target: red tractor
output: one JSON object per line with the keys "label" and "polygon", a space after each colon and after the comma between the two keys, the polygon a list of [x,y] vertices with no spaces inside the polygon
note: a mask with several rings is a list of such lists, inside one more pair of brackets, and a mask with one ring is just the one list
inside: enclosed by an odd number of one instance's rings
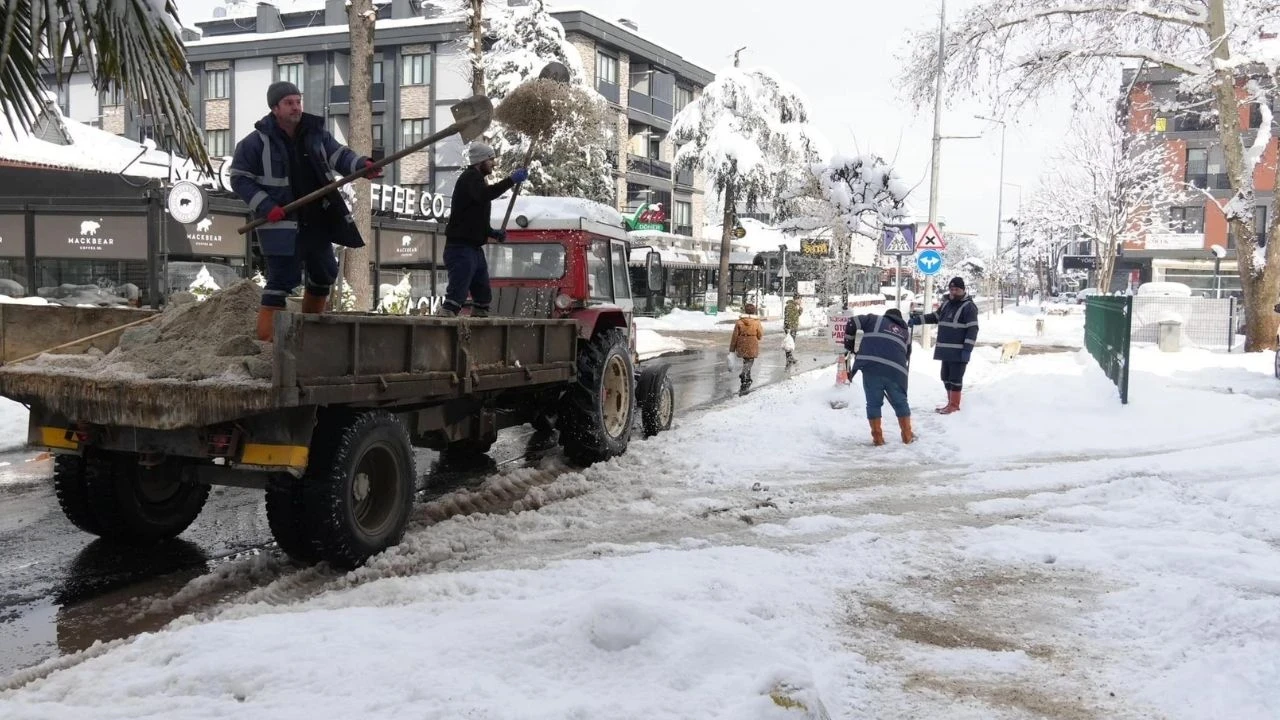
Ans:
{"label": "red tractor", "polygon": [[[634,302],[628,263],[632,250],[623,225],[606,222],[613,210],[577,199],[521,197],[505,242],[485,246],[494,297],[491,308],[492,316],[576,320],[578,329],[577,380],[555,397],[543,398],[530,421],[539,429],[558,428],[566,455],[576,462],[593,462],[623,453],[637,415],[646,437],[670,428],[674,413],[674,391],[664,363],[640,367],[635,345]],[[658,252],[647,253],[644,280],[648,286],[661,283],[662,269]]]}

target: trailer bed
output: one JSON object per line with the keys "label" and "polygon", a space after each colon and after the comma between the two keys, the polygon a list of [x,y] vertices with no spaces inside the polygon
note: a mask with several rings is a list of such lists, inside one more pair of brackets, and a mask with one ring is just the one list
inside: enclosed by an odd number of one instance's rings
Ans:
{"label": "trailer bed", "polygon": [[209,426],[267,412],[300,406],[343,405],[392,408],[478,393],[569,381],[576,376],[577,326],[576,321],[497,317],[478,319],[344,313],[324,315],[281,313],[277,314],[270,380],[196,380],[96,377],[86,371],[21,363],[0,367],[0,394],[80,423],[161,430]]}

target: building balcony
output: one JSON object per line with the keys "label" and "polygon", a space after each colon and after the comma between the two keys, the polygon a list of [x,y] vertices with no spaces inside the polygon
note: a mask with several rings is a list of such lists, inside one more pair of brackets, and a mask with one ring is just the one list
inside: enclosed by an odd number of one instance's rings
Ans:
{"label": "building balcony", "polygon": [[628,107],[668,121],[673,120],[674,110],[672,103],[637,92],[633,90],[628,94]]}
{"label": "building balcony", "polygon": [[607,100],[615,104],[620,104],[620,86],[614,83],[610,83],[603,80],[597,80],[597,91]]}
{"label": "building balcony", "polygon": [[672,165],[658,160],[629,154],[627,171],[631,172],[670,181],[672,177]]}
{"label": "building balcony", "polygon": [[[333,104],[350,102],[350,85],[337,85],[329,88],[329,103]],[[370,98],[372,102],[385,101],[385,83],[376,83],[370,85]]]}
{"label": "building balcony", "polygon": [[1230,190],[1230,185],[1228,175],[1224,173],[1208,174],[1189,174],[1184,177],[1185,182],[1193,187],[1204,190]]}

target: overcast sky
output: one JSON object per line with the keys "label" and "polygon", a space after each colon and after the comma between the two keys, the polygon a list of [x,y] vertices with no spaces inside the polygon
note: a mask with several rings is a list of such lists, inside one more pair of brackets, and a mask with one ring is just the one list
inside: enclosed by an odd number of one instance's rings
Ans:
{"label": "overcast sky", "polygon": [[[566,0],[551,3],[555,9],[581,8],[610,20],[626,17],[638,23],[642,35],[713,72],[732,63],[733,50],[745,46],[743,65],[768,67],[807,96],[812,121],[837,151],[846,154],[871,150],[895,161],[901,175],[920,183],[910,202],[920,216],[927,215],[932,107],[913,107],[900,98],[895,85],[910,30],[936,27],[939,0],[791,0],[787,2],[748,0],[732,4],[715,0]],[[956,98],[943,112],[943,135],[986,135],[979,140],[943,140],[939,213],[951,229],[978,234],[984,247],[993,246],[996,222],[1000,145],[999,126],[974,119],[975,114],[991,115],[992,108],[968,98]],[[1004,216],[1015,215],[1020,196],[1032,193],[1044,161],[1054,150],[1067,126],[1064,106],[1040,107],[1011,116],[1007,134],[1005,181],[1022,187],[1004,187]],[[219,0],[176,0],[183,18],[208,15]],[[948,13],[953,18],[976,0],[949,0]]]}

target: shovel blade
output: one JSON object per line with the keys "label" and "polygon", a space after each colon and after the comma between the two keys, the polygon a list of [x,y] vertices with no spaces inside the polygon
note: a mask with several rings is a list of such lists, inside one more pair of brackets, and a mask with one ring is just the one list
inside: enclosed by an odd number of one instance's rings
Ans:
{"label": "shovel blade", "polygon": [[482,95],[476,95],[454,104],[450,109],[454,119],[454,123],[463,142],[468,143],[481,136],[491,123],[493,112],[493,106],[490,99]]}

